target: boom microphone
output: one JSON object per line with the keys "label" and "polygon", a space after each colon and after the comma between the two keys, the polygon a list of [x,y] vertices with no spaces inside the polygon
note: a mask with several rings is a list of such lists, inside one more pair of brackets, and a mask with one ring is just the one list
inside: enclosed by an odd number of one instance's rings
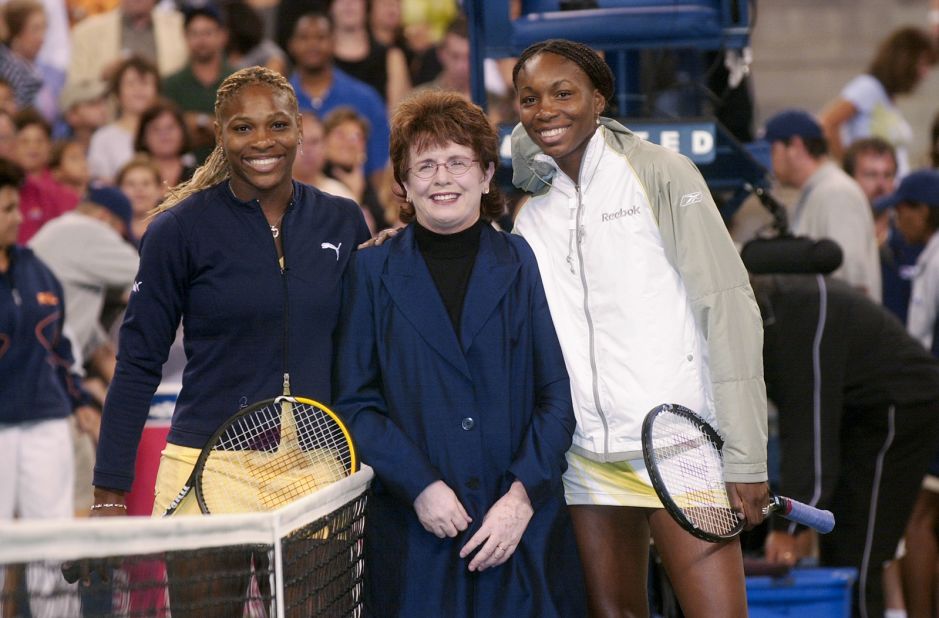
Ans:
{"label": "boom microphone", "polygon": [[746,243],[741,252],[741,257],[745,266],[750,273],[757,274],[830,274],[842,264],[843,254],[841,248],[836,242],[826,239],[815,241],[809,238],[788,236],[775,238],[757,238]]}

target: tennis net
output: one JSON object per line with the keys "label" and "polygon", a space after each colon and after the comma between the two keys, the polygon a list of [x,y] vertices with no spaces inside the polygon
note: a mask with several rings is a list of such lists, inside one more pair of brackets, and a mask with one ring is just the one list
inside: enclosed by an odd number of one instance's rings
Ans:
{"label": "tennis net", "polygon": [[14,522],[0,526],[0,617],[122,617],[197,618],[336,617],[361,616],[362,610],[364,516],[372,470],[364,465],[361,471],[274,512],[199,517],[127,518]]}

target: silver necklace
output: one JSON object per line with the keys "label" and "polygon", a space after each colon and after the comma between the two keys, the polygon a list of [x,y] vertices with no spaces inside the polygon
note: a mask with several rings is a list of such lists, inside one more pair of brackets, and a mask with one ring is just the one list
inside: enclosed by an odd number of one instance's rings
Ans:
{"label": "silver necklace", "polygon": [[280,226],[284,216],[283,213],[275,224],[270,224],[270,228],[273,238],[278,238],[280,234]]}

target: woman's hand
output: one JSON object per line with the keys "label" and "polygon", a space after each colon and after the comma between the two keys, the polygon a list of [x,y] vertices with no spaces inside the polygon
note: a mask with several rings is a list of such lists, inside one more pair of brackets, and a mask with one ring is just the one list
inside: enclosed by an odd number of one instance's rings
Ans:
{"label": "woman's hand", "polygon": [[441,480],[430,484],[418,495],[414,502],[414,508],[420,522],[425,529],[440,538],[454,537],[461,531],[466,530],[472,520],[468,515],[453,490]]}
{"label": "woman's hand", "polygon": [[765,481],[757,483],[726,483],[728,495],[732,509],[737,513],[740,518],[745,520],[745,529],[749,530],[763,521],[765,517],[762,509],[770,503],[768,485]]}
{"label": "woman's hand", "polygon": [[377,233],[374,237],[362,243],[358,247],[359,250],[373,246],[379,246],[389,239],[397,235],[403,228],[385,228]]}
{"label": "woman's hand", "polygon": [[480,571],[503,564],[514,553],[533,514],[533,508],[522,482],[515,480],[509,490],[488,511],[480,528],[460,551],[460,557],[464,558],[479,547],[479,550],[468,566],[469,571]]}

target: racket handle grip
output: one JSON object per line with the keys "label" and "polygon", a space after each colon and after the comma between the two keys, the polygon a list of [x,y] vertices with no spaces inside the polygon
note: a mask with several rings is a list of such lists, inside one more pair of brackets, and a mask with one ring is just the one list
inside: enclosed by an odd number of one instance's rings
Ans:
{"label": "racket handle grip", "polygon": [[832,531],[835,525],[835,520],[831,511],[819,509],[784,496],[772,496],[769,510],[775,512],[792,521],[810,527],[822,534],[826,534]]}

